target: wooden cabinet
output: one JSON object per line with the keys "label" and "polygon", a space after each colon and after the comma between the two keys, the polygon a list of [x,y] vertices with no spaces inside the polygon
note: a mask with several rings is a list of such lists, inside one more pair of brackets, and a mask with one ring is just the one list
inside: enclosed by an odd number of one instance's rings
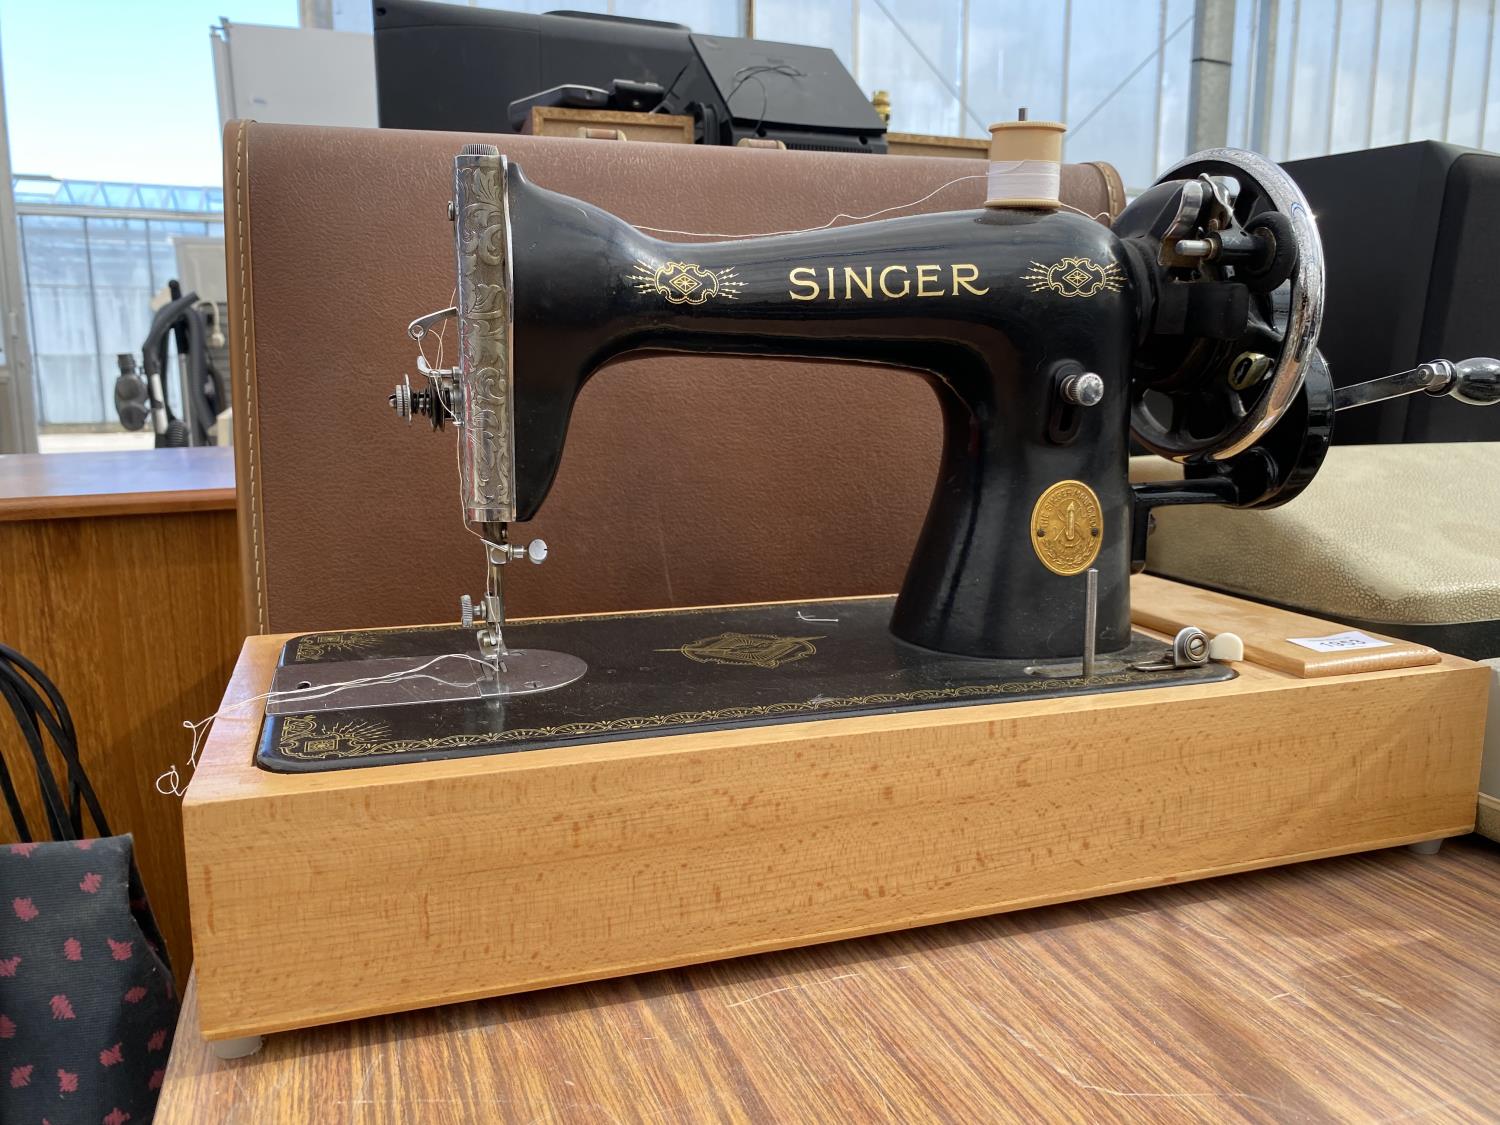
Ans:
{"label": "wooden cabinet", "polygon": [[[0,456],[0,640],[35,661],[62,691],[78,729],[80,754],[115,833],[133,833],[137,864],[181,983],[191,961],[179,798],[157,791],[156,779],[175,765],[185,788],[192,740],[182,722],[202,719],[216,708],[242,639],[232,449],[206,449]],[[0,751],[16,779],[33,832],[45,832],[31,761],[7,708],[0,711]],[[0,844],[15,839],[8,817],[0,815]]]}

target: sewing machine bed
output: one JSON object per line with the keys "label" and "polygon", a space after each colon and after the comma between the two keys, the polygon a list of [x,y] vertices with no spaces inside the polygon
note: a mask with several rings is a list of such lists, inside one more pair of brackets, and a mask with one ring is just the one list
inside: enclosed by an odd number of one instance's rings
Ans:
{"label": "sewing machine bed", "polygon": [[[1472,827],[1490,671],[1394,638],[1358,651],[1315,652],[1285,640],[1340,632],[1335,624],[1142,575],[1132,579],[1132,621],[1161,643],[1185,623],[1243,637],[1246,657],[1218,682],[1167,681],[1152,690],[1101,690],[972,675],[886,641],[887,598],[517,623],[515,636],[575,649],[595,664],[589,677],[614,720],[719,710],[718,729],[566,730],[544,752],[496,753],[494,734],[566,725],[568,689],[512,703],[500,727],[443,760],[358,755],[346,761],[405,763],[387,768],[310,770],[347,759],[310,759],[289,772],[260,768],[256,749],[293,725],[284,715],[265,728],[261,703],[285,658],[345,661],[377,644],[449,646],[451,629],[249,637],[183,799],[183,827],[202,1032],[213,1041],[813,943],[1468,832]],[[397,714],[320,712],[317,723],[388,723],[389,738],[330,737],[331,749],[381,744],[421,725],[420,704]],[[802,706],[875,695],[858,710],[801,710]],[[724,642],[732,631],[780,638],[762,645]],[[767,708],[766,722],[728,709]],[[591,646],[627,645],[613,660]],[[934,691],[937,700],[891,697]]]}
{"label": "sewing machine bed", "polygon": [[[561,689],[512,697],[322,710],[314,714],[267,715],[257,750],[257,764],[276,772],[309,772],[537,750],[570,745],[771,724],[1223,681],[1236,675],[1226,664],[1140,672],[1134,666],[1163,652],[1163,642],[1136,631],[1127,650],[1099,656],[1095,676],[1081,679],[1077,660],[1069,668],[1014,660],[977,660],[936,653],[897,640],[889,632],[892,596],[532,620],[514,624],[505,633],[511,647],[558,650],[583,658],[590,668],[584,678]],[[309,634],[292,638],[283,648],[278,668],[336,663],[354,679],[360,661],[413,657],[419,664],[444,654],[475,651],[471,631],[447,626]],[[438,665],[430,672],[453,676]]]}

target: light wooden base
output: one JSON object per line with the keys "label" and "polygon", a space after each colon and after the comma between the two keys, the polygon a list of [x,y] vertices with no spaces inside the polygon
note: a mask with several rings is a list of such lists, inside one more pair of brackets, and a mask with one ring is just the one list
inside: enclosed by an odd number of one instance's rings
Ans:
{"label": "light wooden base", "polygon": [[[250,764],[262,712],[255,702],[218,720],[183,806],[202,1028],[209,1040],[237,1037],[830,940],[1463,833],[1473,826],[1488,671],[1466,661],[1447,658],[1423,667],[1304,679],[1247,663],[1230,683],[834,720],[310,775],[271,775]],[[228,706],[265,692],[282,636],[249,639],[225,698]],[[1141,606],[1170,603],[1181,588],[1146,579],[1134,593]]]}

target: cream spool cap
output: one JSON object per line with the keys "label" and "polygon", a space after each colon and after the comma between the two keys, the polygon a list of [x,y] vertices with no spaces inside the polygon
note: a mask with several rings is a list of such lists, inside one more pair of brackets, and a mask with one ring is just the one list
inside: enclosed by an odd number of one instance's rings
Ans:
{"label": "cream spool cap", "polygon": [[991,164],[990,193],[984,204],[988,207],[1055,209],[1060,205],[1055,193],[1050,197],[1037,193],[1014,196],[998,194],[995,164],[1013,168],[1024,162],[1032,162],[1027,167],[1052,166],[1055,176],[1060,174],[1062,139],[1067,127],[1064,123],[1043,121],[1020,120],[996,123],[990,126],[991,138],[989,154]]}

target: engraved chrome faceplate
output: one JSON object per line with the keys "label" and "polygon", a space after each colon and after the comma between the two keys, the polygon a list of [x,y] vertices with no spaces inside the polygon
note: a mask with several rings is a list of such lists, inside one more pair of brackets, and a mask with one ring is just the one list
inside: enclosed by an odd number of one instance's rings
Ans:
{"label": "engraved chrome faceplate", "polygon": [[457,264],[457,301],[460,354],[455,410],[458,422],[460,493],[465,523],[481,537],[492,538],[492,527],[516,518],[514,408],[512,382],[512,283],[511,236],[506,185],[507,161],[493,145],[465,144],[454,165],[454,212]]}

